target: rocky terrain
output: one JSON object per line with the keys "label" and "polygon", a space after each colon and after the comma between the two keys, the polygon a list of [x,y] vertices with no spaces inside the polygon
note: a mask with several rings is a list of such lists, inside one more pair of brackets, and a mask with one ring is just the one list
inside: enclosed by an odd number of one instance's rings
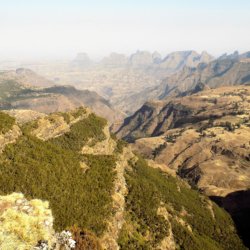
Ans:
{"label": "rocky terrain", "polygon": [[131,104],[134,99],[138,106],[142,105],[149,100],[162,100],[170,96],[183,96],[192,94],[202,90],[224,86],[241,85],[250,85],[250,77],[249,73],[250,69],[250,53],[239,54],[236,51],[234,54],[222,56],[212,61],[205,63],[201,63],[184,67],[176,73],[169,76],[162,80],[162,82],[157,86],[147,88],[138,93],[131,95],[127,101]]}
{"label": "rocky terrain", "polygon": [[[196,187],[202,192],[209,196],[214,197],[224,207],[234,214],[234,210],[239,216],[241,208],[246,211],[249,211],[249,204],[241,206],[240,199],[234,199],[233,207],[229,205],[231,197],[235,193],[249,190],[250,184],[250,86],[239,86],[237,87],[224,87],[213,89],[205,90],[189,96],[176,98],[169,98],[163,101],[148,102],[132,116],[126,119],[122,127],[118,132],[118,136],[133,142],[133,148],[140,153],[149,159],[153,159],[156,163],[160,164],[162,169],[166,168],[174,171],[181,177],[189,181],[192,186]],[[242,224],[238,218],[235,220]]]}
{"label": "rocky terrain", "polygon": [[229,215],[206,197],[191,189],[187,183],[172,174],[161,170],[160,164],[149,163],[133,153],[130,147],[110,134],[107,129],[107,122],[102,118],[98,117],[87,109],[82,108],[66,113],[57,113],[41,116],[33,113],[34,120],[27,121],[19,118],[27,111],[13,111],[6,113],[0,112],[0,132],[3,137],[7,134],[12,135],[17,127],[20,132],[14,140],[6,141],[5,146],[0,155],[0,217],[2,225],[0,231],[0,248],[7,249],[6,246],[21,246],[17,249],[44,249],[48,246],[52,249],[115,249],[212,249],[246,249],[238,236],[233,223]]}
{"label": "rocky terrain", "polygon": [[[123,126],[118,133],[118,136],[130,140],[136,140],[135,145],[144,150],[145,154],[154,158],[156,162],[165,164],[167,167],[183,173],[202,189],[209,195],[224,196],[234,191],[250,188],[249,156],[250,152],[249,141],[250,136],[249,132],[250,106],[250,87],[227,87],[204,91],[198,93],[187,97],[174,98],[164,102],[159,102],[147,103],[136,113],[125,121]],[[230,178],[227,177],[230,171]]]}
{"label": "rocky terrain", "polygon": [[[5,71],[0,74],[0,109],[21,109],[32,110],[44,113],[48,113],[62,111],[67,111],[82,106],[87,106],[94,110],[97,113],[108,119],[111,123],[117,120],[122,119],[123,115],[122,113],[115,110],[108,101],[100,96],[95,92],[87,90],[79,90],[71,86],[52,86],[53,82],[50,82],[29,70],[18,69],[15,71]],[[47,84],[52,85],[49,87],[43,88],[33,87],[40,85],[47,85]]]}

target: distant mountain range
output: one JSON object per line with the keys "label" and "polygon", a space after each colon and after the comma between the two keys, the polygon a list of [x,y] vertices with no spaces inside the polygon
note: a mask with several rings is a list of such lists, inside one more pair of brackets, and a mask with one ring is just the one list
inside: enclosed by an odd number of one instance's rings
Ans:
{"label": "distant mountain range", "polygon": [[[200,63],[208,63],[214,58],[205,51],[200,54],[195,51],[179,51],[173,52],[169,54],[164,57],[156,51],[152,53],[148,51],[141,51],[139,50],[129,56],[113,52],[108,56],[102,59],[101,62],[94,64],[99,64],[105,67],[127,67],[141,69],[153,69],[154,71],[158,71],[165,70],[165,73],[172,73],[177,71],[181,69],[185,66],[190,67],[196,67]],[[86,53],[79,53],[76,58],[72,61],[72,65],[79,66],[89,66],[94,63],[89,57]]]}
{"label": "distant mountain range", "polygon": [[[48,79],[58,85],[71,85],[82,90],[86,89],[94,91],[105,98],[116,108],[127,114],[131,114],[142,105],[144,101],[140,101],[140,93],[144,91],[148,88],[158,87],[162,80],[168,76],[181,70],[185,67],[195,67],[201,63],[208,63],[214,58],[204,51],[200,54],[194,51],[181,51],[173,52],[165,56],[160,55],[158,52],[151,53],[147,51],[138,51],[128,56],[117,53],[112,53],[98,62],[93,61],[86,53],[79,53],[72,61],[38,62],[34,62],[12,66],[10,63],[10,68],[28,68]],[[44,82],[44,87],[51,86],[51,83],[47,84],[44,78],[43,81],[32,82],[40,87]],[[139,96],[138,101],[133,99],[133,95]],[[24,70],[23,75],[28,75],[28,70]],[[2,67],[8,68],[5,62]]]}
{"label": "distant mountain range", "polygon": [[224,55],[208,63],[199,63],[197,67],[190,67],[186,66],[181,70],[176,73],[171,75],[166,78],[157,86],[147,88],[125,99],[120,105],[127,105],[127,110],[134,110],[135,107],[139,108],[142,105],[149,100],[162,100],[170,96],[183,96],[197,92],[205,89],[221,87],[221,86],[242,85],[246,85],[250,84],[250,51],[241,55],[236,52],[231,55]]}

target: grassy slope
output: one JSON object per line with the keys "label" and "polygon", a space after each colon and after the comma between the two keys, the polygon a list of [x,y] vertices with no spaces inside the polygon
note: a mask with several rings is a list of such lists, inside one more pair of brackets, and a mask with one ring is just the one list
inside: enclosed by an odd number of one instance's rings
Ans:
{"label": "grassy slope", "polygon": [[[215,221],[213,218],[211,212],[208,208],[207,198],[201,195],[197,192],[188,188],[173,177],[163,174],[160,170],[149,168],[144,160],[140,159],[133,165],[133,171],[128,171],[126,177],[128,185],[129,191],[126,202],[128,212],[127,217],[129,222],[124,227],[121,233],[119,241],[121,249],[150,249],[160,243],[168,234],[169,225],[165,222],[163,216],[157,215],[157,209],[164,205],[170,214],[169,218],[176,243],[179,249],[209,249],[213,250],[220,249],[245,249],[238,237],[233,226],[233,223],[230,217],[225,211],[213,204],[213,209],[215,216]],[[176,218],[181,218],[192,227],[192,233],[185,227],[180,224]],[[182,213],[183,209],[187,212]]]}
{"label": "grassy slope", "polygon": [[[44,142],[30,135],[27,128],[24,135],[20,137],[16,144],[8,145],[3,153],[0,157],[0,186],[1,194],[8,194],[14,192],[23,192],[27,198],[38,198],[48,200],[52,209],[55,220],[54,224],[57,231],[76,224],[81,227],[92,231],[99,235],[105,229],[105,220],[111,212],[111,193],[113,185],[115,160],[114,156],[83,156],[78,153],[81,146],[91,137],[97,140],[103,138],[102,129],[104,121],[92,114],[90,117],[73,125],[70,132],[56,139]],[[80,161],[84,161],[91,167],[85,174],[80,167]]]}
{"label": "grassy slope", "polygon": [[[112,214],[112,200],[111,195],[115,173],[114,169],[116,160],[114,156],[106,156],[80,155],[80,149],[91,137],[94,142],[104,139],[102,129],[106,124],[104,119],[91,115],[89,117],[71,126],[71,131],[57,138],[44,142],[32,136],[30,132],[36,124],[32,121],[23,128],[24,133],[15,144],[8,145],[0,158],[0,194],[4,195],[14,192],[23,192],[27,198],[38,198],[49,201],[55,219],[54,223],[56,231],[62,230],[75,224],[100,236],[105,229],[107,218]],[[140,159],[135,163],[131,163],[132,171],[127,171],[126,176],[129,191],[126,200],[126,222],[120,234],[119,243],[122,249],[151,249],[156,246],[167,236],[171,224],[175,240],[179,249],[229,249],[244,249],[236,233],[230,218],[223,210],[213,204],[213,209],[215,216],[214,220],[208,207],[207,198],[188,188],[182,183],[158,170],[148,167],[145,161]],[[168,223],[157,211],[162,206],[166,207],[170,215]],[[181,218],[192,227],[192,233],[178,222],[177,218]],[[85,173],[80,166],[82,160],[90,167]],[[120,152],[123,146],[121,141],[116,151]],[[82,113],[76,113],[76,117]],[[181,213],[185,210],[186,214]]]}

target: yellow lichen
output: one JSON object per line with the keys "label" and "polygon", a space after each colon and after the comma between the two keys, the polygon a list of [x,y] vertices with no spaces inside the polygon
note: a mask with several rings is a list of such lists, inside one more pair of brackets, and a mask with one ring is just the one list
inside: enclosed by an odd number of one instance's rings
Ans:
{"label": "yellow lichen", "polygon": [[1,223],[0,232],[0,249],[10,250],[15,249],[22,250],[31,249],[36,245],[39,240],[46,240],[49,244],[52,242],[53,228],[53,219],[51,211],[49,209],[49,203],[39,200],[33,200],[29,201],[24,198],[23,194],[14,193],[6,196],[0,196],[0,219]]}

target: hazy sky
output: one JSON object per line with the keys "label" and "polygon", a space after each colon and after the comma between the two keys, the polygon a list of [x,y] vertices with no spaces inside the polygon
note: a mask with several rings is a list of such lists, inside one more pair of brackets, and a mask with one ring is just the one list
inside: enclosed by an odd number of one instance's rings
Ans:
{"label": "hazy sky", "polygon": [[0,59],[15,58],[22,59],[33,58],[58,58],[73,57],[78,52],[86,52],[93,57],[99,57],[114,51],[124,53],[132,53],[138,49],[143,50],[158,51],[165,54],[172,51],[193,49],[199,52],[206,50],[215,55],[236,50],[242,52],[250,50],[250,0],[128,0],[92,0],[88,1],[82,0],[0,0]]}

